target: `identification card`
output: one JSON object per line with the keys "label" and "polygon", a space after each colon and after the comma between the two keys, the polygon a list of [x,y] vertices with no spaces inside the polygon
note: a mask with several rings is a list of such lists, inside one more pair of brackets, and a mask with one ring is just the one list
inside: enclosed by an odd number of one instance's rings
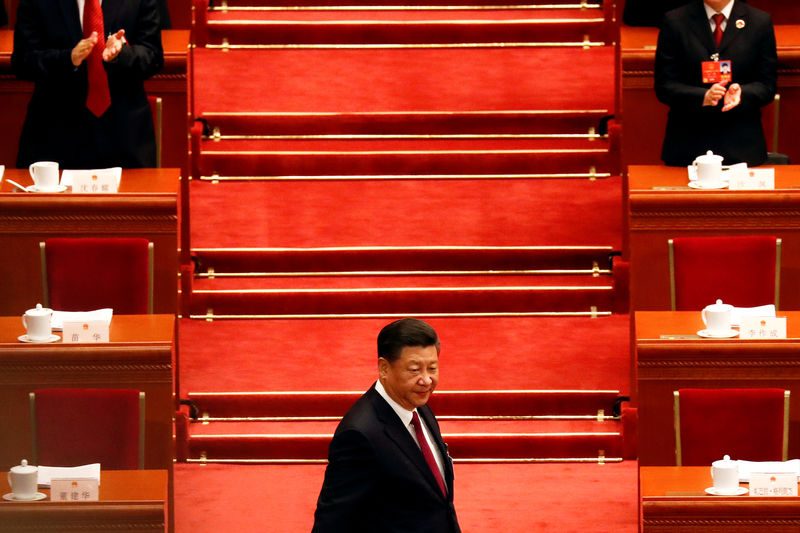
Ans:
{"label": "identification card", "polygon": [[775,168],[764,168],[762,169],[747,169],[741,172],[730,172],[729,190],[775,190]]}
{"label": "identification card", "polygon": [[63,325],[63,343],[100,343],[109,342],[109,333],[110,323],[101,320],[99,321],[71,322],[65,321]]}
{"label": "identification card", "polygon": [[787,317],[748,317],[742,316],[740,324],[740,339],[787,339]]}
{"label": "identification card", "polygon": [[702,79],[703,83],[716,83],[720,82],[731,81],[732,77],[732,64],[730,60],[726,60],[722,61],[704,61],[701,63],[702,73]]}
{"label": "identification card", "polygon": [[751,472],[750,477],[750,496],[780,497],[785,496],[787,497],[798,496],[798,476],[794,473],[767,473]]}
{"label": "identification card", "polygon": [[98,480],[89,478],[53,478],[50,483],[51,487],[51,501],[99,501],[99,493]]}

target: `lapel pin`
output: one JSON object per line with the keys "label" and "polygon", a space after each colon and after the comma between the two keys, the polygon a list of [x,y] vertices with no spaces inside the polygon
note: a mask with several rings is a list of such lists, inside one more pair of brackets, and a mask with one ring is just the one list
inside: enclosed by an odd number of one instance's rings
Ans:
{"label": "lapel pin", "polygon": [[735,23],[737,29],[741,29],[745,27],[745,21],[742,19],[737,19]]}

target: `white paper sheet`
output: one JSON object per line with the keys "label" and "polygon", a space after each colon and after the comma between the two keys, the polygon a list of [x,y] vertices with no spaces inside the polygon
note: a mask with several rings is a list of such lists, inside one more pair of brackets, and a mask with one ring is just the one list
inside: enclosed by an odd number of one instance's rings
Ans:
{"label": "white paper sheet", "polygon": [[54,311],[51,320],[51,326],[52,330],[57,331],[63,330],[64,321],[69,322],[104,321],[110,324],[113,314],[113,309],[109,308],[101,309],[83,312],[76,312]]}
{"label": "white paper sheet", "polygon": [[759,462],[740,460],[737,461],[740,482],[749,482],[751,472],[784,473],[794,473],[800,477],[800,459],[794,459],[787,461],[767,461]]}
{"label": "white paper sheet", "polygon": [[768,305],[747,308],[743,307],[734,307],[732,313],[731,318],[732,326],[740,326],[742,317],[751,317],[755,316],[760,317],[776,317],[776,309],[774,304],[770,304]]}
{"label": "white paper sheet", "polygon": [[53,478],[85,478],[96,479],[100,485],[100,478],[101,466],[99,462],[90,464],[73,467],[64,467],[38,466],[38,486],[48,488]]}

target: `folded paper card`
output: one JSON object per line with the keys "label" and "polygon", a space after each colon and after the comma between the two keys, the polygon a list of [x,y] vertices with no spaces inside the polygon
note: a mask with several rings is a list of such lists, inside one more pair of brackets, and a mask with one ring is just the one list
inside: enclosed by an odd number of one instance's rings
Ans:
{"label": "folded paper card", "polygon": [[38,483],[39,487],[49,487],[53,478],[68,478],[72,479],[79,478],[85,478],[97,480],[98,484],[100,483],[101,466],[99,462],[90,464],[72,467],[66,467],[38,466]]}
{"label": "folded paper card", "polygon": [[739,477],[739,482],[749,482],[751,473],[756,472],[779,473],[794,473],[800,477],[800,459],[794,459],[787,461],[751,461],[737,460]]}
{"label": "folded paper card", "polygon": [[734,307],[731,314],[731,325],[736,326],[740,326],[742,317],[776,317],[776,309],[774,304],[769,304],[767,305],[752,307]]}
{"label": "folded paper card", "polygon": [[109,308],[105,308],[97,310],[82,312],[53,311],[51,322],[51,327],[53,331],[62,331],[64,322],[77,322],[100,321],[110,324],[113,314],[113,309]]}
{"label": "folded paper card", "polygon": [[82,194],[103,193],[117,193],[121,180],[122,167],[112,167],[114,168],[83,170],[64,170],[62,173],[61,184],[72,187],[72,192]]}

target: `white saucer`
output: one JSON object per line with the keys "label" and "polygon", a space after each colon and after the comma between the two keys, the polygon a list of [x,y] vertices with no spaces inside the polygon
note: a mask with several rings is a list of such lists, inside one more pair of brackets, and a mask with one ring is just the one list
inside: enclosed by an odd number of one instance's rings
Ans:
{"label": "white saucer", "polygon": [[697,332],[698,335],[705,338],[731,338],[739,335],[739,330],[730,329],[726,332],[716,333],[717,332],[712,333],[710,330],[704,329]]}
{"label": "white saucer", "polygon": [[61,337],[57,335],[53,334],[46,340],[33,340],[29,338],[27,334],[25,334],[18,337],[18,341],[29,343],[50,343],[58,341]]}
{"label": "white saucer", "polygon": [[719,189],[723,189],[728,187],[728,182],[722,181],[716,183],[706,184],[702,184],[697,181],[690,181],[688,185],[690,188],[697,189],[705,189],[710,190]]}
{"label": "white saucer", "polygon": [[31,185],[26,188],[26,192],[43,193],[58,193],[66,191],[67,187],[64,185],[59,185],[52,189],[42,190],[36,185]]}
{"label": "white saucer", "polygon": [[733,492],[722,491],[718,491],[715,487],[709,487],[704,490],[708,494],[718,496],[738,496],[746,494],[750,491],[747,487],[739,487]]}
{"label": "white saucer", "polygon": [[3,499],[9,501],[38,501],[47,498],[46,494],[38,492],[31,498],[21,499],[14,497],[13,493],[7,493],[2,496]]}

